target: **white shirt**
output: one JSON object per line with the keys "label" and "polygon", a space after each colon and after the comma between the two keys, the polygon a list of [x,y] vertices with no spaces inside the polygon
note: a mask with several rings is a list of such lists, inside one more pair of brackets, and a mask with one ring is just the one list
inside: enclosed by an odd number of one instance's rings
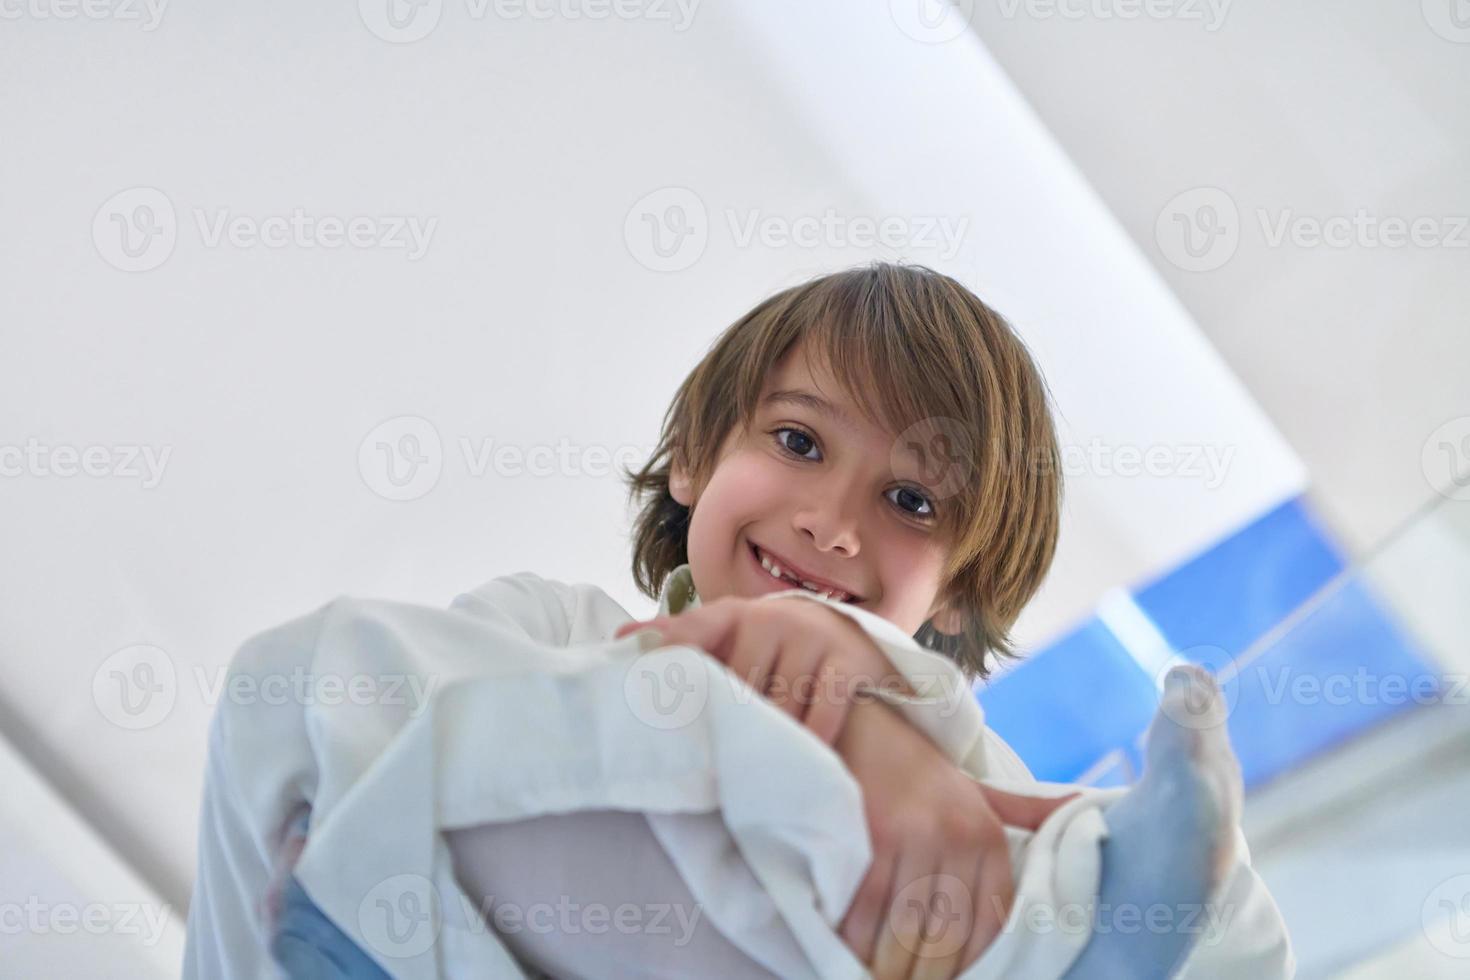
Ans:
{"label": "white shirt", "polygon": [[[231,662],[231,689],[256,694],[224,697],[212,723],[196,885],[189,915],[184,977],[274,977],[258,912],[282,823],[303,800],[312,806],[311,834],[295,875],[321,909],[396,978],[527,976],[457,880],[444,831],[592,809],[640,811],[707,918],[742,952],[781,977],[865,977],[867,973],[835,931],[872,858],[858,786],[835,752],[705,654],[683,646],[654,649],[646,633],[610,639],[632,617],[597,586],[555,582],[524,572],[500,577],[456,599],[448,610],[388,601],[343,598],[249,639]],[[1099,878],[1100,807],[1121,791],[1089,791],[1055,811],[1036,833],[1007,828],[1018,895],[1007,926],[962,978],[1060,977],[1089,938],[1075,929],[1026,927],[1023,917],[1036,903],[1055,910],[1094,902]],[[1076,788],[1035,782],[1014,752],[984,726],[982,710],[958,668],[873,613],[797,589],[763,595],[762,601],[819,601],[856,620],[919,696],[882,695],[967,773],[992,785],[1035,795],[1061,795]],[[1294,963],[1279,912],[1251,867],[1242,835],[1238,861],[1217,901],[1231,913],[1213,941],[1197,943],[1182,975],[1193,978],[1292,976]],[[687,564],[672,573],[659,602],[661,615],[697,604]],[[308,696],[266,697],[303,673],[316,681]]]}

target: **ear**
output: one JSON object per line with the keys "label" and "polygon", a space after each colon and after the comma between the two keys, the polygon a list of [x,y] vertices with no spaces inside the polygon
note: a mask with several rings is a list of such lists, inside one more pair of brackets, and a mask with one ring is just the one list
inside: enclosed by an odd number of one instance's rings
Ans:
{"label": "ear", "polygon": [[964,616],[962,612],[949,606],[939,606],[931,613],[930,624],[937,631],[946,635],[958,635],[964,631]]}
{"label": "ear", "polygon": [[678,503],[685,507],[691,507],[693,497],[691,480],[676,455],[671,464],[669,483],[670,494]]}

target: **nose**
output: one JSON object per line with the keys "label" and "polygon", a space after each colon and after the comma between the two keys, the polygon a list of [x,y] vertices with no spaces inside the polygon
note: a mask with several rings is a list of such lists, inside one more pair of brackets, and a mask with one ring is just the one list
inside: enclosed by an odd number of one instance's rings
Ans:
{"label": "nose", "polygon": [[796,530],[811,539],[814,547],[823,552],[834,551],[845,557],[853,557],[858,554],[860,546],[858,529],[857,508],[850,503],[851,489],[829,484],[818,488],[814,499],[807,502],[796,512],[793,521]]}

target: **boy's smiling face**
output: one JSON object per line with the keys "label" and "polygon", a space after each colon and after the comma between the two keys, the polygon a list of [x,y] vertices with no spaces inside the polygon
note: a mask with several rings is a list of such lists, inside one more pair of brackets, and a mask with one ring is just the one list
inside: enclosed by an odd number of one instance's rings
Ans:
{"label": "boy's smiling face", "polygon": [[[895,473],[895,435],[871,423],[817,357],[809,367],[798,343],[771,370],[749,429],[733,428],[721,448],[714,472],[703,489],[693,488],[687,472],[675,461],[670,473],[670,492],[681,505],[693,507],[687,543],[691,574],[702,603],[730,595],[748,597],[800,586],[773,577],[756,556],[760,552],[796,576],[839,587],[857,604],[914,635],[929,618],[940,633],[960,632],[959,616],[937,604],[947,546],[937,535],[936,509],[946,503],[919,478],[918,460],[905,457]],[[814,398],[831,407],[825,412]]]}

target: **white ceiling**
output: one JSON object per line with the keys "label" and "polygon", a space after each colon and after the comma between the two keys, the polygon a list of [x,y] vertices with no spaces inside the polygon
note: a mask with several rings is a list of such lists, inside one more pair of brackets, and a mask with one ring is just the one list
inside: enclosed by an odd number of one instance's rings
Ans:
{"label": "white ceiling", "polygon": [[[1192,274],[1169,264],[1153,234],[1160,210],[1180,191],[1206,185],[1227,189],[1243,214],[1284,207],[1320,215],[1361,207],[1402,215],[1470,213],[1470,47],[1435,36],[1418,10],[1363,2],[1229,9],[1218,32],[1181,23],[1004,17],[1011,5],[971,5],[972,25],[1011,80],[965,35],[885,49],[873,29],[890,11],[707,4],[687,34],[659,24],[444,23],[433,36],[403,47],[370,36],[352,6],[267,3],[172,5],[154,34],[127,25],[24,20],[7,26],[0,63],[0,132],[24,135],[0,161],[0,279],[6,293],[0,373],[1,441],[172,445],[169,476],[153,491],[124,482],[0,481],[0,552],[9,558],[0,613],[0,727],[104,840],[169,902],[188,896],[211,681],[244,637],[345,592],[438,602],[493,575],[529,567],[562,580],[600,582],[631,607],[621,486],[610,478],[485,480],[452,471],[458,438],[648,447],[673,387],[719,329],[771,289],[877,255],[868,250],[743,248],[723,236],[691,270],[661,275],[630,258],[623,220],[644,193],[693,186],[711,209],[760,207],[768,215],[921,213],[946,207],[977,216],[977,231],[961,255],[908,254],[976,284],[1028,334],[1076,430],[1122,438],[1195,427],[1255,452],[1224,494],[1177,485],[1078,480],[1059,567],[1026,627],[1033,640],[1063,628],[1108,589],[1161,567],[1300,482],[1299,456],[1329,514],[1355,546],[1372,541],[1430,492],[1418,465],[1423,441],[1446,418],[1470,414],[1467,251],[1266,248],[1253,225],[1221,269]],[[398,255],[211,251],[185,242],[159,271],[129,275],[104,267],[87,230],[107,196],[135,184],[165,188],[192,237],[189,207],[437,214],[435,252],[415,266]],[[374,498],[355,467],[359,440],[382,419],[409,412],[434,419],[450,450],[442,485],[411,506]],[[137,644],[156,644],[177,664],[180,696],[166,724],[122,731],[98,714],[93,679],[110,653]]]}
{"label": "white ceiling", "polygon": [[[967,3],[972,25],[1042,119],[1308,466],[1315,495],[1340,534],[1357,551],[1377,541],[1432,493],[1419,461],[1429,435],[1448,420],[1470,416],[1470,228],[1459,233],[1460,247],[1272,247],[1259,222],[1260,209],[1274,228],[1285,211],[1326,220],[1333,215],[1448,219],[1447,231],[1470,211],[1470,29],[1452,29],[1447,18],[1456,0],[1386,3],[1377,0],[1223,3],[1223,20],[1213,21],[1204,2],[1166,2],[1158,9],[1202,13],[1203,19],[1027,16],[1050,9],[1114,12],[1130,8],[1117,0],[1062,0],[1062,4]],[[1191,273],[1171,263],[1156,240],[1156,220],[1176,194],[1203,185],[1227,190],[1242,216],[1238,251],[1218,270]]]}

